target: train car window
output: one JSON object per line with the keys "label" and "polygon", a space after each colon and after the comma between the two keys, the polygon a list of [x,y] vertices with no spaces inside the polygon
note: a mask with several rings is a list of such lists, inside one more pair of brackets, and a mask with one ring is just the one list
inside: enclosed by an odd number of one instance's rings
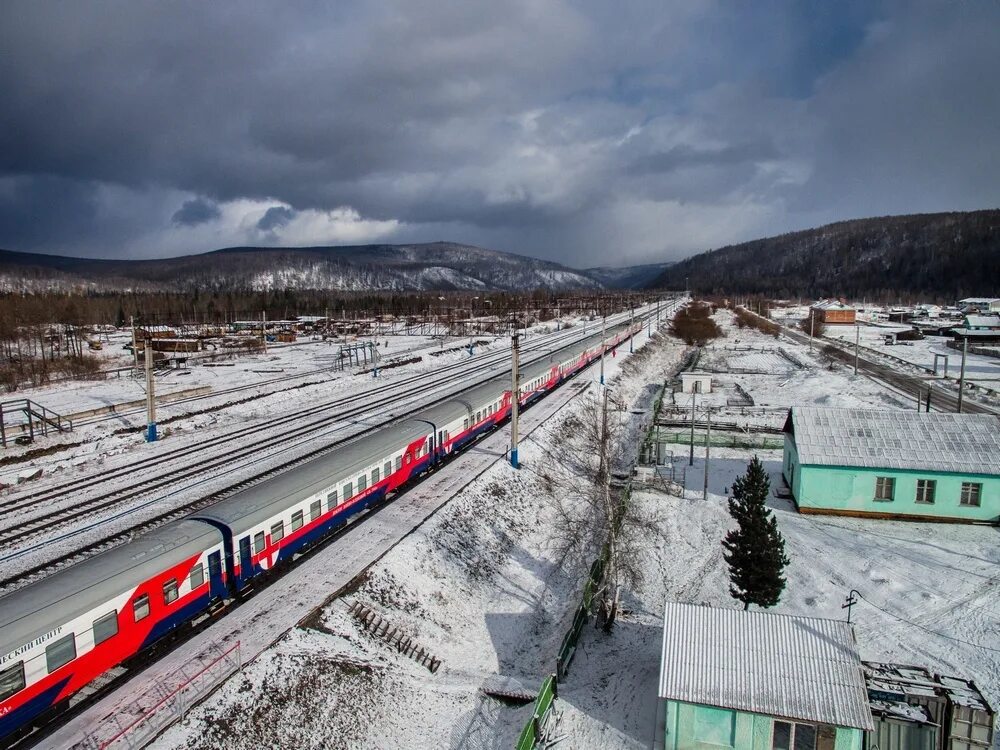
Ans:
{"label": "train car window", "polygon": [[357,487],[359,493],[363,491],[367,488],[367,475],[360,475],[357,480]]}
{"label": "train car window", "polygon": [[49,645],[46,649],[46,658],[47,670],[49,674],[72,661],[76,658],[75,634],[71,633]]}
{"label": "train car window", "polygon": [[118,634],[118,628],[117,611],[115,610],[99,618],[93,622],[93,634],[94,644],[95,646]]}
{"label": "train car window", "polygon": [[310,520],[313,521],[319,517],[321,513],[321,505],[320,501],[313,501],[310,505]]}
{"label": "train car window", "polygon": [[263,531],[254,534],[254,553],[257,554],[261,553],[265,547],[265,535]]}
{"label": "train car window", "polygon": [[204,568],[202,563],[198,563],[192,567],[189,576],[189,585],[192,590],[196,589],[202,585],[203,585],[205,579],[204,574]]}
{"label": "train car window", "polygon": [[381,477],[380,473],[380,469],[376,467],[372,472],[372,485],[376,484],[380,481]]}
{"label": "train car window", "polygon": [[387,479],[392,472],[392,465],[391,461],[386,461],[383,467],[384,475]]}
{"label": "train car window", "polygon": [[343,486],[342,491],[343,502],[347,500],[353,495],[352,483],[348,483]]}
{"label": "train car window", "polygon": [[163,592],[164,603],[168,605],[177,600],[179,595],[177,579],[170,579],[164,583],[162,588]]}
{"label": "train car window", "polygon": [[13,666],[0,670],[0,701],[3,701],[25,688],[25,679],[23,662],[19,662]]}
{"label": "train car window", "polygon": [[466,417],[463,421],[463,430],[467,430],[469,427],[469,421]]}
{"label": "train car window", "polygon": [[482,412],[481,411],[477,411],[476,417],[476,421],[477,423],[481,421],[482,416]]}
{"label": "train car window", "polygon": [[272,543],[278,542],[283,538],[284,534],[284,525],[282,520],[271,526],[271,539]]}
{"label": "train car window", "polygon": [[134,621],[138,622],[146,618],[150,614],[149,597],[146,593],[134,599],[133,608]]}
{"label": "train car window", "polygon": [[338,497],[337,492],[338,491],[334,490],[327,494],[327,510],[331,511],[337,506],[338,502]]}
{"label": "train car window", "polygon": [[395,467],[397,471],[401,470],[402,466],[402,456],[398,456],[395,460]]}
{"label": "train car window", "polygon": [[300,510],[293,513],[291,520],[291,528],[292,532],[294,532],[303,526],[303,512]]}

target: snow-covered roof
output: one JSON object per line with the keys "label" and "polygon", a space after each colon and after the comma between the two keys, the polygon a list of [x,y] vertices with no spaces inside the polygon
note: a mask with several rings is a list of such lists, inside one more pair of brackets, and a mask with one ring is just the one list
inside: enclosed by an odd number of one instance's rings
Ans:
{"label": "snow-covered roof", "polygon": [[929,413],[915,411],[809,407],[792,407],[785,429],[792,432],[800,463],[806,465],[849,466],[872,468],[925,470],[964,473],[1000,475],[1000,417],[984,414]]}
{"label": "snow-covered roof", "polygon": [[965,324],[970,327],[987,328],[996,328],[1000,327],[1000,315],[967,315],[965,319]]}
{"label": "snow-covered roof", "polygon": [[811,307],[814,309],[823,310],[853,310],[854,308],[846,304],[834,299],[835,300],[822,300],[813,304]]}
{"label": "snow-covered roof", "polygon": [[994,302],[1000,302],[1000,298],[971,297],[970,298],[966,298],[959,301],[959,304],[988,304]]}
{"label": "snow-covered roof", "polygon": [[851,627],[845,622],[816,618],[791,616],[668,602],[665,613],[659,696],[666,699],[820,723],[869,730],[874,729],[861,667]]}
{"label": "snow-covered roof", "polygon": [[884,695],[896,694],[897,699],[902,703],[911,698],[921,702],[939,695],[945,697],[955,704],[981,711],[992,712],[992,708],[974,682],[958,677],[936,674],[923,667],[872,662],[863,662],[863,670],[868,688]]}

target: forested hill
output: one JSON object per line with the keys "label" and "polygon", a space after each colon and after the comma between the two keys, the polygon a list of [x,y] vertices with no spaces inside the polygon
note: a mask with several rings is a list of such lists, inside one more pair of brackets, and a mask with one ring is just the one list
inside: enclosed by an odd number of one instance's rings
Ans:
{"label": "forested hill", "polygon": [[772,297],[823,296],[893,300],[903,297],[950,300],[970,296],[1000,296],[1000,208],[980,211],[894,216],[854,220],[729,246],[690,257],[666,269],[650,286],[682,289],[687,277],[692,290],[705,293],[761,293]]}

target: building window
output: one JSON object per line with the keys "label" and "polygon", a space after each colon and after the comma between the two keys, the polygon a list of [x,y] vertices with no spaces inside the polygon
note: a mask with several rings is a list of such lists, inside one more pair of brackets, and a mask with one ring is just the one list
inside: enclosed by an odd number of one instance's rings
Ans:
{"label": "building window", "polygon": [[263,531],[262,531],[255,534],[254,539],[254,554],[259,554],[264,551],[265,545],[265,535]]}
{"label": "building window", "polygon": [[178,588],[178,584],[176,579],[170,579],[164,583],[162,587],[163,593],[164,603],[168,605],[177,600],[179,595]]}
{"label": "building window", "polygon": [[49,674],[76,659],[75,634],[71,633],[46,647],[46,658],[47,670]]}
{"label": "building window", "polygon": [[978,507],[981,505],[982,483],[963,482],[961,488],[960,505]]}
{"label": "building window", "polygon": [[93,633],[94,645],[96,646],[114,636],[118,633],[117,611],[113,611],[93,621]]}
{"label": "building window", "polygon": [[283,539],[284,534],[284,530],[283,521],[280,521],[272,525],[270,530],[271,534],[271,540],[273,544]]}
{"label": "building window", "polygon": [[894,500],[895,479],[890,477],[876,477],[875,494],[874,499],[878,501],[890,501]]}
{"label": "building window", "polygon": [[194,590],[203,585],[205,580],[204,573],[204,568],[202,563],[197,563],[191,570],[189,576],[189,585],[191,590]]}
{"label": "building window", "polygon": [[149,597],[147,594],[143,594],[135,599],[133,603],[133,611],[134,621],[138,622],[146,618],[150,614]]}
{"label": "building window", "polygon": [[[816,725],[794,723],[782,721],[775,721],[773,726],[771,750],[817,750],[817,729]],[[823,736],[830,736],[828,732]]]}
{"label": "building window", "polygon": [[0,703],[25,688],[25,679],[23,662],[19,662],[13,666],[0,670]]}
{"label": "building window", "polygon": [[321,514],[321,504],[319,500],[313,501],[310,505],[310,521],[316,520]]}
{"label": "building window", "polygon": [[292,514],[291,521],[291,530],[293,533],[303,526],[303,512],[300,510]]}
{"label": "building window", "polygon": [[933,504],[935,498],[936,480],[931,480],[921,479],[917,481],[916,497],[915,499],[917,503]]}

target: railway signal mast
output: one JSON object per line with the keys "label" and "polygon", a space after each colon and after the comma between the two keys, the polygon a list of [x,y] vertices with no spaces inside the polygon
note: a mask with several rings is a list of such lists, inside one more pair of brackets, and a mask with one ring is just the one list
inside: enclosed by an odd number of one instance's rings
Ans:
{"label": "railway signal mast", "polygon": [[515,469],[519,468],[518,450],[519,388],[519,331],[515,326],[512,336],[512,378],[511,401],[511,444],[510,463]]}

